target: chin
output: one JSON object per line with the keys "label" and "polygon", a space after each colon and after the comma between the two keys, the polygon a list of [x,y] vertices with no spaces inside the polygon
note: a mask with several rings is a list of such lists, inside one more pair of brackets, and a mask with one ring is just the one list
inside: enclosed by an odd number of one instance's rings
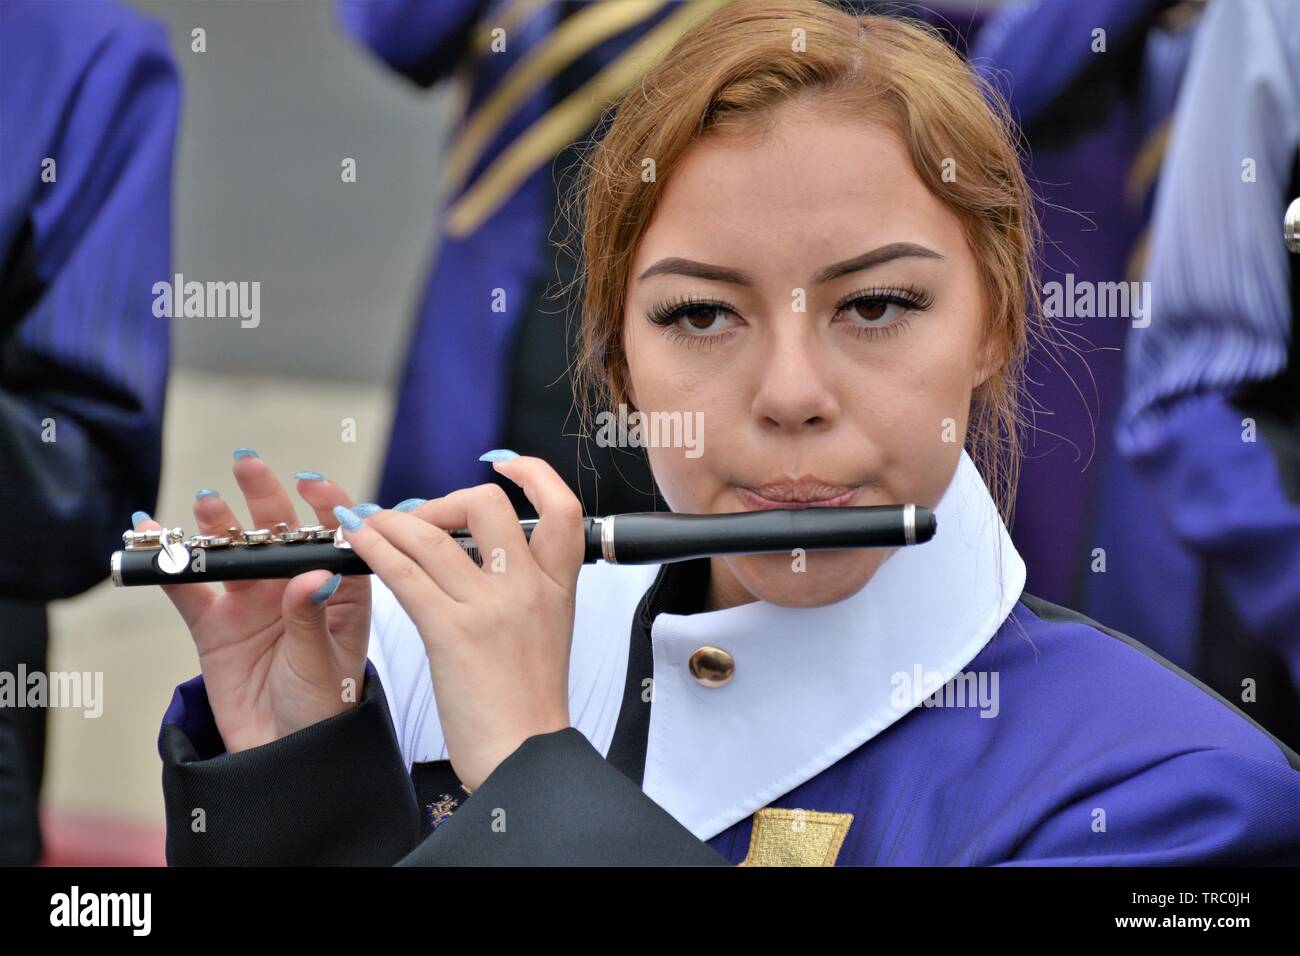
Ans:
{"label": "chin", "polygon": [[852,596],[861,590],[895,549],[808,552],[804,557],[804,570],[798,572],[792,568],[793,558],[786,554],[748,555],[724,559],[739,582],[755,597],[774,605],[786,607],[815,607],[835,603]]}

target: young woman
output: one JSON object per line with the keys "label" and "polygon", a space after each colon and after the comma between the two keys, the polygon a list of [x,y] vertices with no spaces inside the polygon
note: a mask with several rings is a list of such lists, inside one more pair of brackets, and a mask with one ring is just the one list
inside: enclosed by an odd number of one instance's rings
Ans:
{"label": "young woman", "polygon": [[[851,15],[816,0],[741,0],[694,28],[622,103],[584,170],[584,370],[607,386],[608,407],[702,415],[704,449],[648,448],[657,486],[674,511],[702,513],[913,502],[935,508],[938,534],[915,548],[722,557],[654,567],[582,565],[581,504],[544,461],[501,451],[487,456],[529,496],[542,518],[528,543],[502,490],[489,484],[389,509],[351,505],[341,488],[308,473],[296,486],[322,523],[339,522],[375,575],[338,580],[319,570],[285,581],[168,587],[197,644],[203,676],[179,687],[161,733],[171,863],[483,863],[1144,864],[1300,862],[1300,759],[1238,710],[1128,637],[1022,592],[1025,568],[1005,530],[1017,460],[1018,388],[1033,316],[1035,225],[1007,119],[941,39],[905,21]],[[242,449],[233,467],[255,528],[296,521],[292,502],[264,461]],[[203,533],[240,523],[224,501],[207,494],[194,507]],[[499,560],[476,566],[443,530],[461,527]]]}

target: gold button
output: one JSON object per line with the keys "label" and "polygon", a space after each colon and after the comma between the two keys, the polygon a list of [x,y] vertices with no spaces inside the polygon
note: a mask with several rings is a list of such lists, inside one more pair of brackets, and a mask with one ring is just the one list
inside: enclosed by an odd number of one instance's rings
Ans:
{"label": "gold button", "polygon": [[735,663],[731,654],[720,648],[712,646],[702,646],[691,655],[688,666],[691,674],[698,682],[707,687],[720,687],[729,682],[734,675]]}

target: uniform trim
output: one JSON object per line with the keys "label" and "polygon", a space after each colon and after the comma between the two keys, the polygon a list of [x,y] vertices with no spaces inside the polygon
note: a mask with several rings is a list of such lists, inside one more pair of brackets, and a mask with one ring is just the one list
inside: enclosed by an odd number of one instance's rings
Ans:
{"label": "uniform trim", "polygon": [[1191,674],[1132,637],[1100,623],[1072,609],[1055,604],[1023,591],[1020,601],[1040,618],[1047,621],[1083,624],[1124,643],[1184,679],[1231,709],[1268,737],[1278,748],[1292,769],[1300,770],[1300,755],[1231,701]]}
{"label": "uniform trim", "polygon": [[446,196],[458,193],[484,151],[519,108],[563,69],[593,47],[629,30],[663,9],[663,3],[603,4],[581,10],[559,24],[536,46],[528,50],[508,70],[485,100],[467,119],[444,161],[440,187]]}
{"label": "uniform trim", "polygon": [[723,6],[726,0],[696,0],[673,13],[589,80],[587,84],[564,99],[524,131],[488,165],[445,213],[442,227],[447,236],[463,238],[475,232],[538,167],[549,161],[596,123],[608,104],[612,103],[646,72],[648,63],[657,63],[687,30]]}

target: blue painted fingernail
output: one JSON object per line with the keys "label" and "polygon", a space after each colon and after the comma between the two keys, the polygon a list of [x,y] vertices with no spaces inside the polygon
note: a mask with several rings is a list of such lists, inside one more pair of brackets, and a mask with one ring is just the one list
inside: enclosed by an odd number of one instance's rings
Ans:
{"label": "blue painted fingernail", "polygon": [[403,512],[409,512],[414,510],[426,503],[427,499],[419,498],[408,498],[394,506],[393,510]]}
{"label": "blue painted fingernail", "polygon": [[492,462],[497,462],[510,460],[514,458],[519,457],[518,453],[508,449],[494,449],[485,453],[479,457],[479,461]]}
{"label": "blue painted fingernail", "polygon": [[294,474],[294,478],[304,480],[324,481],[323,474],[313,471],[301,471]]}
{"label": "blue painted fingernail", "polygon": [[368,517],[382,510],[381,506],[375,503],[365,502],[353,506],[352,511],[363,518]]}
{"label": "blue painted fingernail", "polygon": [[132,515],[132,525],[133,527],[142,521],[146,521],[151,520],[151,516],[146,511],[135,511]]}
{"label": "blue painted fingernail", "polygon": [[245,457],[251,457],[256,458],[260,457],[254,449],[242,447],[234,450],[234,458],[238,460]]}
{"label": "blue painted fingernail", "polygon": [[349,531],[355,531],[361,529],[363,525],[363,520],[349,508],[340,505],[334,507],[333,514],[344,528]]}
{"label": "blue painted fingernail", "polygon": [[196,500],[206,497],[219,497],[219,492],[213,489],[207,488],[203,488],[198,491],[195,496]]}
{"label": "blue painted fingernail", "polygon": [[335,573],[313,592],[309,599],[312,604],[321,604],[328,600],[336,591],[341,583],[342,577],[341,573]]}

